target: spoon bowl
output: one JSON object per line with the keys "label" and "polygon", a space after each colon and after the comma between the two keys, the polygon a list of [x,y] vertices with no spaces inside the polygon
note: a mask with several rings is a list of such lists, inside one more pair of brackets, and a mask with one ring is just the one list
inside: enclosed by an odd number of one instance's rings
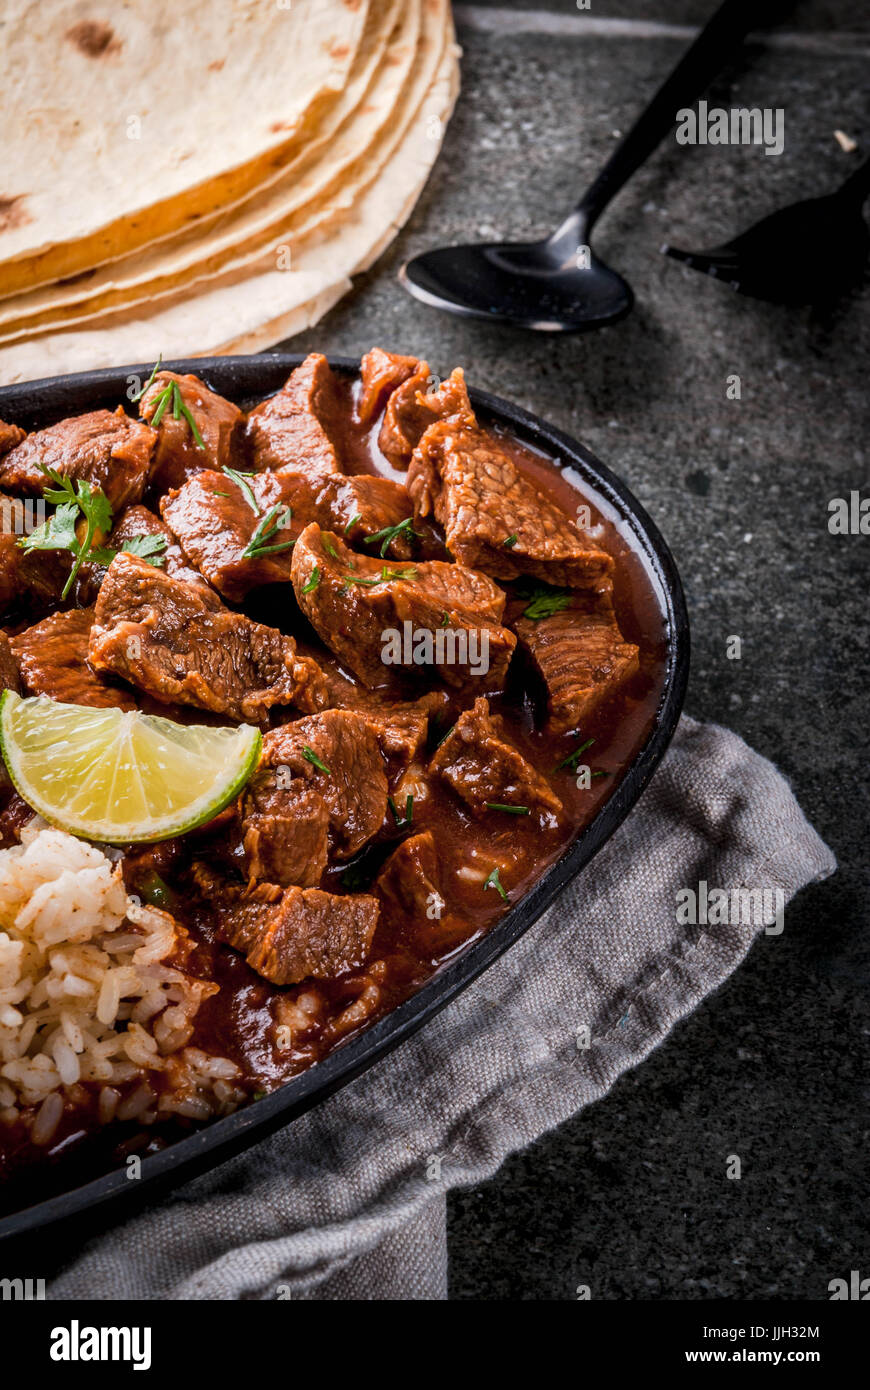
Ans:
{"label": "spoon bowl", "polygon": [[576,332],[594,329],[622,318],[631,311],[635,296],[625,280],[596,256],[589,246],[576,242],[569,250],[560,234],[542,242],[470,244],[438,248],[419,255],[402,266],[399,279],[412,294],[429,305],[471,317],[509,323],[522,328],[554,332]]}

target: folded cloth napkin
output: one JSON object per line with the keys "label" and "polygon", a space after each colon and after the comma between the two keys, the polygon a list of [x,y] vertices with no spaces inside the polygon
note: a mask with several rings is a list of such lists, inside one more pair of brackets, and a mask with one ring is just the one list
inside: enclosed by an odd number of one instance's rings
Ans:
{"label": "folded cloth napkin", "polygon": [[[805,818],[783,776],[732,732],[683,717],[666,757],[633,813],[579,878],[511,950],[413,1039],[327,1102],[247,1153],[177,1190],[172,1199],[92,1242],[48,1289],[49,1298],[304,1299],[439,1299],[447,1296],[445,1193],[452,1187],[479,1183],[494,1174],[504,1159],[605,1093],[621,1073],[637,1063],[738,966],[756,935],[781,929],[771,914],[806,884],[834,872],[836,860]],[[684,890],[698,891],[701,880],[712,888],[769,890],[768,929],[751,913],[753,920],[692,924]]]}

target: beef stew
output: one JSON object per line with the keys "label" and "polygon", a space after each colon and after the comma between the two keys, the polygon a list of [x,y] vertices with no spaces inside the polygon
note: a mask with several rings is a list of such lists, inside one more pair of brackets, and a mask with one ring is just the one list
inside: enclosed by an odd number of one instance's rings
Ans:
{"label": "beef stew", "polygon": [[[449,389],[417,390],[416,417],[393,403],[411,453],[380,448],[394,395],[412,381],[400,362],[373,407],[371,377],[354,383],[309,358],[274,409],[255,407],[232,464],[203,456],[198,472],[185,460],[164,492],[170,448],[141,498],[169,530],[190,579],[122,551],[96,580],[96,606],[82,667],[113,694],[184,721],[215,718],[259,723],[266,733],[262,763],[231,814],[159,851],[132,846],[120,861],[130,892],[161,897],[188,935],[185,970],[219,988],[199,1005],[192,1039],[204,1053],[232,1061],[245,1097],[272,1089],[390,1010],[502,916],[599,810],[648,734],[660,702],[668,656],[664,616],[642,561],[592,499],[578,492],[551,461],[498,427],[477,421],[456,373]],[[339,487],[387,483],[394,500],[403,488],[395,463],[409,464],[407,513],[383,527],[343,526],[326,510],[298,531],[291,516],[281,573],[228,593],[183,520],[173,523],[173,501],[212,473],[238,507],[238,479],[244,477],[258,504],[247,539],[226,529],[229,569],[244,572],[246,549],[273,494],[259,490],[290,475],[315,492],[338,475]],[[19,586],[6,611],[11,640],[57,615],[86,613],[73,599],[56,606]],[[99,1114],[73,1105],[43,1153],[49,1154],[93,1130]],[[449,467],[433,472],[432,459],[452,457],[451,415],[460,419],[458,492]],[[164,1120],[145,1111],[142,1143],[163,1142]],[[30,1151],[24,1120],[11,1128],[7,1155]],[[469,431],[474,458],[487,461],[466,498]],[[485,487],[494,455],[498,484],[488,510]],[[475,566],[461,561],[453,548],[474,547]],[[428,505],[411,484],[428,476]],[[140,639],[135,663],[126,655],[131,634]]]}

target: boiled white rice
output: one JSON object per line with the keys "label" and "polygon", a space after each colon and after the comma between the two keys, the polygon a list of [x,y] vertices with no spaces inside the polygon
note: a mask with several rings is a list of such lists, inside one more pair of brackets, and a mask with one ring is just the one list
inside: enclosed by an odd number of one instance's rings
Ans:
{"label": "boiled white rice", "polygon": [[34,819],[22,832],[20,845],[0,851],[0,1123],[25,1122],[34,1143],[50,1144],[67,1108],[95,1107],[100,1123],[129,1119],[148,1124],[170,1111],[198,1120],[231,1111],[244,1097],[235,1063],[188,1046],[199,1006],[218,988],[169,963],[184,941],[184,931],[168,913],[139,904],[127,895],[120,866],[97,848]]}

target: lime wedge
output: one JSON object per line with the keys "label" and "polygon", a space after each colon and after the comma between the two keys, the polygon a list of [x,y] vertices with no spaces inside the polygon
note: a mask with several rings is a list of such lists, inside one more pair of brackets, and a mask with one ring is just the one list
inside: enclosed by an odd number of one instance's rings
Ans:
{"label": "lime wedge", "polygon": [[176,836],[211,820],[238,794],[258,764],[262,740],[259,731],[247,725],[231,728],[182,725],[165,718],[111,708],[94,708],[56,702],[44,696],[24,698],[7,689],[0,698],[0,747],[14,785],[23,799],[49,822],[77,836],[108,843],[151,842]]}

